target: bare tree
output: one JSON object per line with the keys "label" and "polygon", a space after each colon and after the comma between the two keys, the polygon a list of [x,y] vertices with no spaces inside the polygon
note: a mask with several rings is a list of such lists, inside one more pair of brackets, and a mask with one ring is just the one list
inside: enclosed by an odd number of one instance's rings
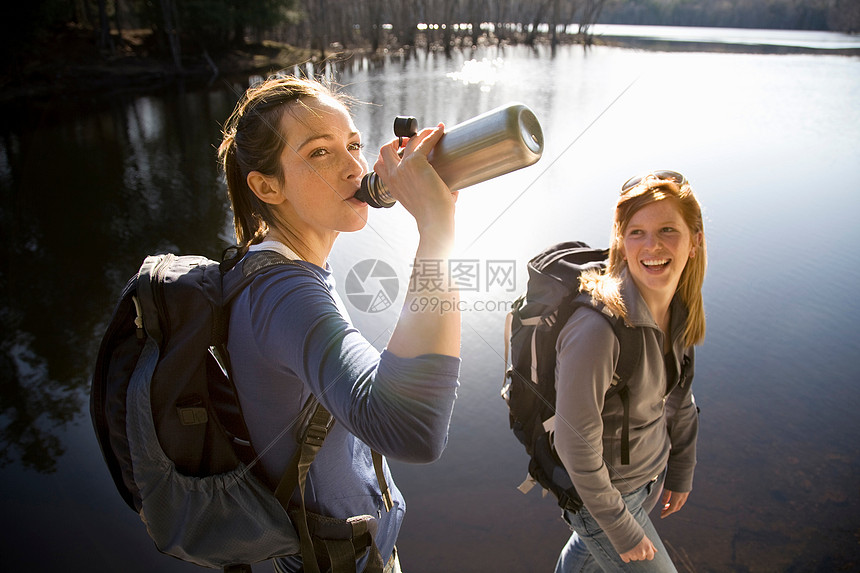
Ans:
{"label": "bare tree", "polygon": [[391,16],[391,23],[393,27],[393,32],[399,45],[404,46],[414,46],[416,41],[416,35],[417,25],[425,19],[426,13],[426,4],[425,0],[393,0],[390,2]]}
{"label": "bare tree", "polygon": [[163,31],[167,40],[170,51],[176,70],[182,72],[180,33],[179,18],[175,0],[159,0],[158,5],[159,5],[164,27]]}
{"label": "bare tree", "polygon": [[108,0],[98,0],[97,4],[98,8],[98,15],[99,21],[97,29],[97,45],[100,50],[107,51],[112,51],[114,46],[110,32],[110,23],[108,18],[106,2]]}
{"label": "bare tree", "polygon": [[487,13],[488,4],[486,0],[472,0],[467,3],[468,7],[468,19],[471,29],[471,44],[476,47],[482,34],[481,26],[483,18],[480,15]]}
{"label": "bare tree", "polygon": [[327,56],[325,51],[328,44],[328,36],[327,31],[326,16],[329,9],[328,0],[304,0],[302,4],[304,13],[306,18],[306,24],[310,41],[310,47],[312,51],[318,51],[322,60]]}
{"label": "bare tree", "polygon": [[536,41],[540,26],[544,21],[545,16],[553,0],[539,0],[532,15],[530,28],[526,37],[525,42],[526,45],[533,46]]}

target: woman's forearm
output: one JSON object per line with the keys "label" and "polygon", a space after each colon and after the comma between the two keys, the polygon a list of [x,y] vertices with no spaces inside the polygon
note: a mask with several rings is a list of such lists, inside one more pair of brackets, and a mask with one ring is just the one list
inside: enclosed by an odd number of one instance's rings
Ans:
{"label": "woman's forearm", "polygon": [[452,216],[435,221],[432,228],[426,227],[420,230],[420,237],[408,289],[400,317],[388,345],[388,350],[398,356],[407,358],[428,354],[440,354],[452,356],[460,356],[460,301],[458,291],[450,276],[450,255],[454,237],[454,224]]}

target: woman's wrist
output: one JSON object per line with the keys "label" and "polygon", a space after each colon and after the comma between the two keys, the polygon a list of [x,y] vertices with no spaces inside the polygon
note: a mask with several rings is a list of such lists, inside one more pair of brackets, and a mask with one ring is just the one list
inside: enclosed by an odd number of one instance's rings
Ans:
{"label": "woman's wrist", "polygon": [[444,218],[437,217],[423,224],[418,223],[419,241],[419,249],[416,256],[422,256],[426,258],[438,258],[442,257],[447,258],[453,247],[455,239],[455,227],[453,213],[452,216]]}

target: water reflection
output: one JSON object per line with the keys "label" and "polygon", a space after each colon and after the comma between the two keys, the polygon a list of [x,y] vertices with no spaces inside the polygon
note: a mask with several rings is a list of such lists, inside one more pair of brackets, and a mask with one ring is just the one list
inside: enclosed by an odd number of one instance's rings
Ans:
{"label": "water reflection", "polygon": [[3,295],[0,308],[3,335],[2,350],[2,462],[18,462],[37,471],[51,472],[64,449],[55,432],[83,409],[97,343],[113,301],[146,252],[179,250],[217,256],[225,244],[212,230],[225,226],[226,197],[216,175],[214,147],[219,129],[213,117],[225,117],[233,104],[228,91],[209,93],[169,93],[150,96],[106,99],[92,105],[54,103],[48,108],[20,107],[6,112],[2,147],[3,169],[2,241],[6,248],[2,275]]}
{"label": "water reflection", "polygon": [[[705,206],[712,263],[705,286],[709,325],[707,344],[697,356],[697,398],[702,406],[702,434],[696,488],[684,513],[658,524],[676,557],[701,571],[835,570],[860,563],[857,543],[858,405],[858,254],[857,198],[850,183],[860,178],[856,144],[859,124],[857,58],[651,53],[604,48],[537,51],[497,48],[444,55],[425,51],[333,64],[339,79],[359,101],[356,120],[373,161],[377,147],[390,138],[393,115],[416,115],[421,123],[456,123],[512,100],[526,102],[540,118],[546,139],[544,158],[533,167],[463,191],[458,202],[460,257],[468,261],[517,260],[517,294],[525,285],[525,260],[548,243],[574,238],[605,246],[617,183],[643,168],[674,167],[689,173]],[[2,539],[5,564],[24,571],[65,567],[71,554],[101,571],[180,571],[183,565],[157,554],[140,528],[139,519],[122,505],[103,466],[86,417],[86,396],[96,345],[118,293],[146,254],[166,250],[217,257],[229,240],[227,200],[214,163],[219,131],[247,77],[210,87],[5,109],[0,117],[0,235],[5,246],[0,283],[2,444],[4,511],[17,528]],[[499,302],[497,309],[464,313],[462,382],[446,455],[430,467],[396,464],[395,475],[411,506],[399,544],[410,572],[549,570],[567,533],[552,502],[514,490],[525,475],[524,454],[510,432],[500,397],[503,302],[516,294],[498,287],[463,296],[468,302]],[[398,209],[372,213],[366,231],[341,237],[331,259],[339,284],[356,261],[374,256],[405,273],[416,243],[414,223]],[[355,322],[368,337],[383,346],[396,317],[397,302],[388,311],[372,315],[351,309]],[[482,83],[458,82],[474,63],[505,61]],[[55,557],[42,550],[46,539],[60,549]]]}

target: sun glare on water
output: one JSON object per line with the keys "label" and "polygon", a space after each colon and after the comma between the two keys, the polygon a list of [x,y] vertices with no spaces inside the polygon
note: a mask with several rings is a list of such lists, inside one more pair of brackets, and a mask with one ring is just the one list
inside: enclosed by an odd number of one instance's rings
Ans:
{"label": "sun glare on water", "polygon": [[446,76],[455,81],[461,82],[465,85],[479,85],[481,90],[488,93],[500,78],[501,71],[504,66],[504,61],[500,58],[489,59],[485,58],[480,60],[473,59],[464,62],[462,68],[458,71],[446,73]]}

